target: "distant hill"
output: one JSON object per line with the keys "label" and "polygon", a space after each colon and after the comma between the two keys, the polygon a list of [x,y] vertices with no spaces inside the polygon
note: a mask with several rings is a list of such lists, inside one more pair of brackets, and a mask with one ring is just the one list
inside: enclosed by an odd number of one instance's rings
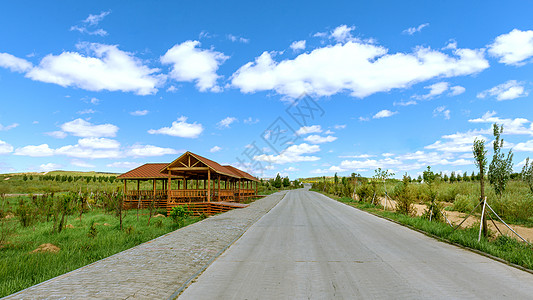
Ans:
{"label": "distant hill", "polygon": [[57,171],[41,172],[30,172],[10,173],[0,174],[0,176],[22,176],[26,174],[27,175],[53,175],[53,176],[57,175],[64,176],[62,175],[73,176],[117,176],[123,173],[116,173],[104,172],[88,171],[87,172],[81,171],[73,171],[55,170]]}

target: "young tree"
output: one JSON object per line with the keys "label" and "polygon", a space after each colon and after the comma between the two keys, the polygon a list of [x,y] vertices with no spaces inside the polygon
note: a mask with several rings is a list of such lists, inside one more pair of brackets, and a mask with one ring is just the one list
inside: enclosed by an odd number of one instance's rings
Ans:
{"label": "young tree", "polygon": [[503,130],[503,125],[499,127],[497,124],[493,124],[493,132],[495,139],[493,143],[493,148],[494,152],[492,161],[489,166],[488,175],[489,182],[492,184],[497,195],[501,197],[506,187],[508,181],[512,172],[512,161],[513,157],[512,150],[509,150],[506,158],[502,150],[505,141],[501,137]]}
{"label": "young tree", "polygon": [[465,171],[463,175],[463,181],[470,181],[470,177],[469,179],[467,172]]}
{"label": "young tree", "polygon": [[286,177],[284,177],[282,183],[284,187],[289,187],[290,185],[290,181],[288,176]]}
{"label": "young tree", "polygon": [[280,174],[278,173],[273,183],[273,185],[274,187],[279,189],[280,187],[281,189],[282,184],[282,180]]}
{"label": "young tree", "polygon": [[436,201],[437,193],[434,188],[434,184],[436,180],[438,175],[431,171],[431,167],[428,166],[426,171],[423,172],[423,178],[428,187],[430,199],[430,201],[427,205],[427,208],[424,215],[430,220],[441,220],[440,208],[441,209],[440,205]]}
{"label": "young tree", "polygon": [[456,176],[455,171],[452,171],[450,177],[450,179],[449,179],[451,183],[453,183],[457,180]]}
{"label": "young tree", "polygon": [[[485,200],[484,185],[484,178],[485,170],[487,163],[487,159],[486,157],[487,151],[485,148],[485,140],[479,140],[476,138],[473,144],[473,153],[475,161],[475,164],[479,171],[480,191],[481,199],[484,203]],[[483,234],[486,238],[488,234],[487,227],[486,216],[484,215],[482,220]]]}
{"label": "young tree", "polygon": [[28,178],[26,174],[23,175],[23,180],[26,181],[28,180]]}
{"label": "young tree", "polygon": [[521,176],[522,180],[529,186],[531,192],[533,193],[533,162],[532,160],[530,165],[529,156],[526,160],[525,164],[522,169]]}
{"label": "young tree", "polygon": [[449,182],[449,178],[447,174],[444,174],[443,180],[446,182]]}

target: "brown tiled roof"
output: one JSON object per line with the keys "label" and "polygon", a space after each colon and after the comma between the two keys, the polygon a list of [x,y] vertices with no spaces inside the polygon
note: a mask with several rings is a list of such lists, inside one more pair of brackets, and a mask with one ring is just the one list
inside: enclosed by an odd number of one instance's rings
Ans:
{"label": "brown tiled roof", "polygon": [[[148,163],[127,172],[118,176],[117,178],[122,179],[141,179],[168,178],[168,174],[160,173],[161,169],[168,165],[167,163]],[[171,176],[174,177],[176,176]]]}
{"label": "brown tiled roof", "polygon": [[241,178],[249,180],[258,181],[258,179],[247,173],[234,167],[228,166],[223,166],[216,162],[204,157],[194,153],[188,151],[182,155],[172,162],[173,163],[163,165],[160,170],[161,172],[165,172],[170,165],[179,160],[187,155],[190,155],[198,160],[217,173],[236,178]]}
{"label": "brown tiled roof", "polygon": [[187,152],[189,153],[196,158],[201,161],[216,172],[222,174],[238,178],[241,177],[230,170],[221,165],[216,162],[201,156],[191,152]]}
{"label": "brown tiled roof", "polygon": [[254,181],[259,181],[257,178],[246,172],[232,166],[228,165],[224,166],[224,167],[232,171],[240,177],[246,179]]}

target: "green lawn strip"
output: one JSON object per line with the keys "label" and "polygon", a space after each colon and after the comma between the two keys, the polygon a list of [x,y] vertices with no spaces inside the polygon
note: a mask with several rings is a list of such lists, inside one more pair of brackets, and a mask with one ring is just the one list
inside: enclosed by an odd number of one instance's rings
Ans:
{"label": "green lawn strip", "polygon": [[[60,233],[51,233],[52,222],[38,222],[28,227],[24,228],[14,221],[15,231],[8,241],[7,245],[0,249],[0,298],[94,262],[148,241],[177,229],[177,227],[170,218],[157,217],[151,219],[151,223],[148,227],[148,210],[140,210],[139,222],[135,211],[129,211],[123,222],[125,230],[119,231],[119,221],[115,216],[99,210],[95,210],[84,214],[81,220],[74,216],[70,216],[67,222],[75,228],[66,228]],[[60,248],[58,253],[30,253],[44,243],[50,243]],[[94,221],[97,233],[94,238],[88,235],[90,226]],[[188,217],[185,222],[185,226],[199,221],[200,217]]]}
{"label": "green lawn strip", "polygon": [[346,197],[340,198],[320,191],[316,191],[331,198],[364,211],[393,220],[403,225],[419,230],[445,242],[453,243],[488,254],[510,263],[533,271],[533,248],[526,244],[505,236],[501,236],[492,240],[483,239],[478,243],[478,237],[479,223],[469,228],[453,230],[447,223],[432,222],[421,217],[412,217],[391,211],[385,211],[371,204],[362,202],[358,202]]}

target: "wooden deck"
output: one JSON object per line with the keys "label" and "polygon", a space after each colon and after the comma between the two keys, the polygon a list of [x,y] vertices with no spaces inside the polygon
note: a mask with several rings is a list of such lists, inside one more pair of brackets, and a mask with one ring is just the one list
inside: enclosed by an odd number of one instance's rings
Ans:
{"label": "wooden deck", "polygon": [[[231,190],[223,190],[211,189],[211,199],[216,199],[215,201],[207,202],[207,189],[183,189],[181,190],[170,190],[170,201],[166,190],[135,190],[127,191],[124,198],[124,207],[127,209],[134,209],[138,208],[143,209],[149,208],[149,206],[153,204],[155,208],[167,210],[167,214],[174,206],[183,205],[187,205],[194,215],[206,214],[207,215],[224,212],[236,208],[248,207],[248,204],[239,203],[254,198],[260,198],[261,196],[255,195],[255,190],[251,189]],[[220,195],[220,201],[217,201]]]}

